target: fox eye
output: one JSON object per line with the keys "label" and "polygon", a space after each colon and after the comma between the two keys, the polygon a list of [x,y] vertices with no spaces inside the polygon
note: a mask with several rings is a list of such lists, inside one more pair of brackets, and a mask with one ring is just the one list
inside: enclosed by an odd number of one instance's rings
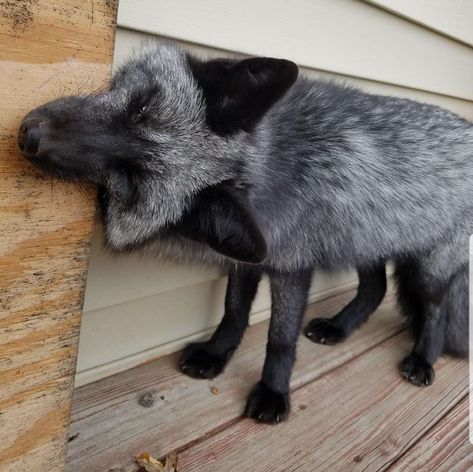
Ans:
{"label": "fox eye", "polygon": [[139,120],[139,119],[143,118],[145,114],[149,107],[149,104],[147,98],[146,100],[142,100],[138,103],[136,103],[134,107],[132,109],[132,114],[134,118]]}
{"label": "fox eye", "polygon": [[142,104],[138,110],[137,109],[136,115],[139,116],[143,115],[146,111],[148,107],[148,105],[146,104]]}
{"label": "fox eye", "polygon": [[138,93],[131,97],[130,101],[128,102],[127,111],[129,117],[136,122],[140,122],[146,118],[146,114],[156,101],[160,90],[156,87],[150,89],[142,91]]}
{"label": "fox eye", "polygon": [[140,96],[142,97],[136,97],[132,99],[129,103],[127,111],[131,119],[138,120],[142,119],[149,107],[149,103],[150,97],[146,97]]}

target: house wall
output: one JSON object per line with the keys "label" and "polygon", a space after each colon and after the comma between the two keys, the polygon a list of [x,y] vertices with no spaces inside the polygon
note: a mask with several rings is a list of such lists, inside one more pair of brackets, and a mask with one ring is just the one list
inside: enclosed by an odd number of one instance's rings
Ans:
{"label": "house wall", "polygon": [[[315,77],[333,77],[348,81],[376,93],[403,96],[443,106],[473,120],[473,17],[471,4],[458,0],[419,1],[295,0],[270,0],[227,2],[216,0],[120,0],[114,65],[118,66],[143,39],[161,37],[173,40],[204,56],[261,55],[290,58],[301,66],[302,73]],[[144,259],[139,255],[111,256],[103,249],[101,231],[97,226],[93,241],[82,324],[76,385],[86,383],[178,349],[190,340],[207,335],[218,322],[222,314],[226,280],[224,270],[217,267],[185,266]],[[357,276],[350,272],[343,274],[315,274],[310,299],[315,300],[355,284]],[[252,323],[269,315],[268,283],[264,281],[253,307]]]}

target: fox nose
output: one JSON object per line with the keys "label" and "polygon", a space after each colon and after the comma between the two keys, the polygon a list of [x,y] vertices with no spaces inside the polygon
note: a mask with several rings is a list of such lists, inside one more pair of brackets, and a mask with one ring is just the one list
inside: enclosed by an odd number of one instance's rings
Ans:
{"label": "fox nose", "polygon": [[38,152],[41,136],[40,121],[36,119],[26,119],[20,126],[18,134],[18,145],[24,156],[30,158],[36,156]]}

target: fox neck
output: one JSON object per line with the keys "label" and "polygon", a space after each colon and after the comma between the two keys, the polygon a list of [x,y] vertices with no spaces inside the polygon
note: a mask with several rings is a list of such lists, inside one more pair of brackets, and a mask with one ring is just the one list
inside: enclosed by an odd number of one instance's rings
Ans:
{"label": "fox neck", "polygon": [[205,147],[207,154],[193,167],[179,169],[177,173],[182,175],[180,179],[164,179],[147,177],[145,181],[140,179],[132,202],[125,204],[110,191],[103,192],[101,203],[107,244],[113,250],[124,251],[134,248],[163,235],[168,227],[176,223],[191,204],[193,198],[199,191],[223,182],[231,181],[236,187],[245,185],[246,177],[246,162],[255,158],[257,153],[256,142],[252,136],[241,135],[236,137],[228,138],[209,137]]}

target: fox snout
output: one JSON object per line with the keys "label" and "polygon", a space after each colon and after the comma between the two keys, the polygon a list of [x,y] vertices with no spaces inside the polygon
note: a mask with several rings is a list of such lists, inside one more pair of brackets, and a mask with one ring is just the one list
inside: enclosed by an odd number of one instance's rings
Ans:
{"label": "fox snout", "polygon": [[[105,165],[104,157],[113,153],[113,149],[109,146],[105,128],[102,122],[93,115],[90,110],[90,104],[94,102],[81,97],[64,97],[34,109],[24,116],[19,126],[17,136],[17,144],[23,156],[33,165],[42,171],[48,174],[72,180],[80,180],[98,182],[98,177],[104,175]],[[122,148],[120,144],[116,146]]]}
{"label": "fox snout", "polygon": [[29,162],[42,171],[52,175],[63,175],[67,174],[67,164],[65,159],[61,159],[60,155],[57,151],[57,148],[65,147],[58,143],[54,144],[54,139],[51,135],[51,126],[47,117],[34,110],[24,117],[18,129],[17,140],[18,147],[22,154]]}
{"label": "fox snout", "polygon": [[32,164],[44,172],[54,175],[59,175],[61,172],[58,165],[57,158],[54,153],[54,145],[50,137],[48,118],[42,115],[34,110],[25,116],[20,125],[18,130],[17,139],[18,146],[23,156]]}
{"label": "fox snout", "polygon": [[43,122],[37,119],[33,118],[29,118],[24,120],[21,124],[18,133],[18,145],[22,153],[26,158],[30,159],[35,158],[38,154],[41,138],[41,127]]}

